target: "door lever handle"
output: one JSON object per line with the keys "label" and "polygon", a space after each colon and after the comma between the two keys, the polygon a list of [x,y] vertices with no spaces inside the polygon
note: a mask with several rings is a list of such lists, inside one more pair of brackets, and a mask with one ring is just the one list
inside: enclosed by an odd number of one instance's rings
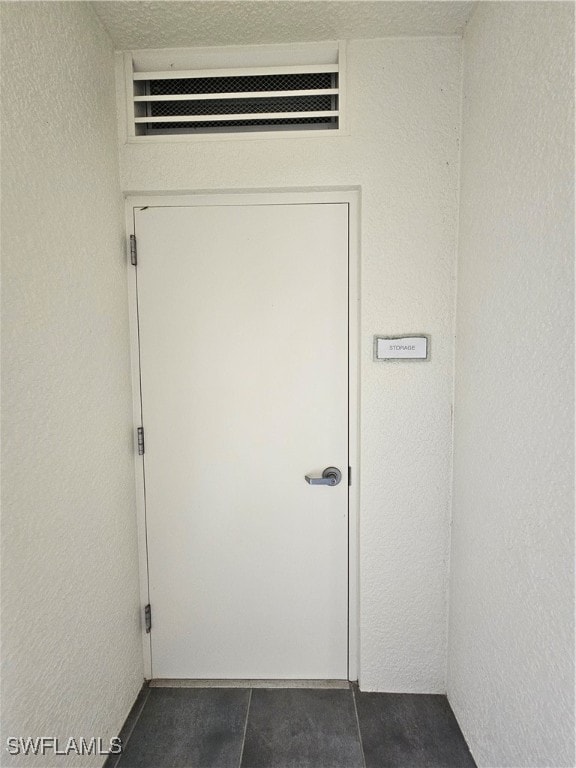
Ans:
{"label": "door lever handle", "polygon": [[305,474],[305,478],[308,483],[312,485],[325,485],[334,486],[340,483],[342,476],[341,471],[335,467],[327,467],[322,473],[322,477],[313,477]]}

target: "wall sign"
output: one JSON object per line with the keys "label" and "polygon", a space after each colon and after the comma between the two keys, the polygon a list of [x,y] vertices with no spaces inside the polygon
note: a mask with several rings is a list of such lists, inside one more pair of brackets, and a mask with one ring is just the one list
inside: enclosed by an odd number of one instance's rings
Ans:
{"label": "wall sign", "polygon": [[395,360],[428,360],[429,348],[429,337],[425,336],[412,336],[392,337],[374,336],[374,359],[378,361]]}

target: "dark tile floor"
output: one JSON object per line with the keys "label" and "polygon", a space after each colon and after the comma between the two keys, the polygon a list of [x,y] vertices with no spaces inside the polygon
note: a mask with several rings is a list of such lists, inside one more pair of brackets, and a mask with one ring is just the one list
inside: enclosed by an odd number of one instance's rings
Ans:
{"label": "dark tile floor", "polygon": [[361,693],[355,685],[348,690],[324,689],[154,688],[144,690],[123,731],[124,751],[118,762],[107,761],[110,768],[476,768],[446,697],[438,695]]}

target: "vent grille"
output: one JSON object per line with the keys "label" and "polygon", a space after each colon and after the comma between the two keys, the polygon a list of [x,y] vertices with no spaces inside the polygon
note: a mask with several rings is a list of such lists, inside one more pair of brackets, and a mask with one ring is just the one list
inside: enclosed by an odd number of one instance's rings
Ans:
{"label": "vent grille", "polygon": [[329,72],[319,73],[301,73],[273,75],[214,77],[207,77],[155,80],[150,80],[150,95],[179,94],[213,94],[247,92],[286,91],[310,89],[328,89],[333,87],[333,74]]}
{"label": "vent grille", "polygon": [[300,96],[296,97],[224,100],[194,101],[167,101],[151,102],[150,107],[150,115],[155,117],[159,116],[204,115],[234,115],[244,113],[291,112],[331,110],[333,101],[331,96]]}
{"label": "vent grille", "polygon": [[228,133],[280,130],[334,130],[339,128],[339,79],[338,64],[328,65],[282,67],[275,70],[222,70],[178,72],[134,72],[134,123],[136,136],[171,134]]}

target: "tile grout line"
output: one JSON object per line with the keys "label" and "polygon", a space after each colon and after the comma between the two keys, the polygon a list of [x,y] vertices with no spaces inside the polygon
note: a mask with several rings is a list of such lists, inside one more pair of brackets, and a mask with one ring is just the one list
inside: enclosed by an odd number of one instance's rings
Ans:
{"label": "tile grout line", "polygon": [[356,719],[359,740],[361,751],[363,768],[366,768],[366,761],[364,751],[361,731],[360,727],[358,711],[356,702],[355,687],[351,685],[353,701]]}
{"label": "tile grout line", "polygon": [[239,762],[238,767],[241,768],[245,743],[248,724],[249,713],[250,709],[252,694],[253,689],[251,687],[250,689],[248,703],[244,730],[241,748]]}

